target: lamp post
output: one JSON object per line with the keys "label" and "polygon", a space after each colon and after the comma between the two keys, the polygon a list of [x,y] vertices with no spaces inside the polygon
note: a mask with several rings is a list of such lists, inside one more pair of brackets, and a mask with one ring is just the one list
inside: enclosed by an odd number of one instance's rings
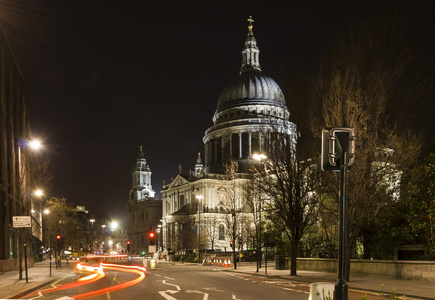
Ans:
{"label": "lamp post", "polygon": [[160,252],[160,242],[159,242],[161,234],[160,236],[160,234],[162,229],[162,225],[160,224],[157,225],[158,227],[156,231],[158,235],[157,240],[157,252]]}
{"label": "lamp post", "polygon": [[94,241],[93,243],[94,238],[93,225],[95,221],[95,219],[91,219],[89,220],[91,223],[91,251],[93,254],[94,250],[93,252],[94,245]]}
{"label": "lamp post", "polygon": [[[262,224],[261,215],[261,209],[262,211],[261,203],[261,199],[256,199],[258,200],[257,207],[256,205],[259,218],[258,222],[259,222],[258,226],[257,237],[257,244],[258,242],[257,249],[257,268],[256,272],[259,272],[259,268],[261,268],[261,222]],[[267,159],[266,155],[261,153],[259,154],[256,153],[252,155],[252,158],[258,162],[259,163],[263,163],[263,161]]]}
{"label": "lamp post", "polygon": [[[48,232],[48,253],[50,269],[50,278],[52,275],[52,270],[51,253],[51,247],[50,232]],[[44,209],[43,213],[46,215],[48,215],[50,213],[49,209]]]}
{"label": "lamp post", "polygon": [[201,251],[201,245],[200,241],[201,241],[200,237],[201,233],[201,201],[203,198],[203,196],[201,195],[196,195],[196,199],[198,199],[198,211],[199,217],[198,224],[199,222],[198,231],[198,249],[199,257],[198,262],[200,265],[201,261],[201,254],[200,249]]}
{"label": "lamp post", "polygon": [[104,242],[106,239],[106,229],[107,225],[103,224],[101,225],[102,229],[102,242],[100,246],[101,250],[101,251],[104,255],[105,250],[104,252]]}

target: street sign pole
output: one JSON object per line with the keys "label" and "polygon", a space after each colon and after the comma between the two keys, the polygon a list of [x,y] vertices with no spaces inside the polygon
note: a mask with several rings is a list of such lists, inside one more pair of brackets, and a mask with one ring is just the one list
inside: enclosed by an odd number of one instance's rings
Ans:
{"label": "street sign pole", "polygon": [[346,253],[345,248],[345,239],[346,217],[346,190],[347,172],[348,162],[347,157],[348,155],[346,150],[343,154],[340,159],[339,198],[340,205],[339,210],[339,250],[338,257],[339,261],[338,272],[338,280],[335,286],[335,295],[334,300],[348,300],[348,288],[347,284],[345,280],[345,257]]}
{"label": "street sign pole", "polygon": [[346,194],[347,172],[355,164],[355,133],[354,128],[331,127],[322,130],[322,147],[321,164],[322,170],[329,171],[339,171],[339,232],[338,277],[334,292],[334,300],[348,300],[348,287],[345,280],[346,268],[345,260],[346,256]]}
{"label": "street sign pole", "polygon": [[50,278],[52,275],[52,262],[51,258],[52,254],[52,249],[51,244],[50,233],[48,234],[49,238],[49,257],[50,273]]}
{"label": "street sign pole", "polygon": [[26,282],[27,284],[28,282],[28,274],[27,259],[27,247],[25,243],[24,245],[24,254],[25,266]]}

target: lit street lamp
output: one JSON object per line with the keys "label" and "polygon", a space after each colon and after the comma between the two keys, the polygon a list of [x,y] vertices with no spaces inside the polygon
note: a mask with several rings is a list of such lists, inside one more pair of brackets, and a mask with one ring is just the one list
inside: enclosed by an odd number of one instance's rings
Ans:
{"label": "lit street lamp", "polygon": [[[261,199],[257,199],[258,201],[257,205],[258,217],[258,222],[259,222],[258,226],[258,230],[257,243],[258,243],[257,248],[257,268],[256,272],[259,272],[259,268],[261,268],[261,222],[262,224],[261,215],[261,209],[262,211],[261,203]],[[268,157],[264,154],[260,153],[261,154],[256,153],[251,156],[255,160],[259,163],[263,163]]]}
{"label": "lit street lamp", "polygon": [[[50,278],[52,275],[52,270],[51,253],[51,248],[50,231],[48,234],[48,253],[50,269]],[[49,209],[44,209],[43,213],[46,215],[48,215],[50,213]]]}
{"label": "lit street lamp", "polygon": [[198,210],[199,218],[198,223],[199,221],[198,232],[198,249],[199,257],[198,261],[200,265],[201,262],[201,245],[200,241],[201,241],[200,237],[201,233],[201,201],[203,198],[203,196],[201,195],[196,195],[196,199],[198,199]]}
{"label": "lit street lamp", "polygon": [[89,220],[91,223],[91,251],[93,254],[94,250],[93,252],[94,245],[93,240],[94,238],[93,225],[95,221],[95,219],[91,219]]}
{"label": "lit street lamp", "polygon": [[27,142],[28,147],[34,150],[39,150],[42,146],[41,142],[38,140],[32,140]]}

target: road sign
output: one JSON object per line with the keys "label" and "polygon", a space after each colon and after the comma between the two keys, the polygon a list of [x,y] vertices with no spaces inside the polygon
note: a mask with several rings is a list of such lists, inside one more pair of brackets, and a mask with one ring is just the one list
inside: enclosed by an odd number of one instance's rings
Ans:
{"label": "road sign", "polygon": [[322,149],[321,162],[322,170],[336,171],[340,171],[340,159],[344,156],[344,152],[347,152],[347,159],[346,163],[349,170],[354,165],[355,159],[355,133],[354,128],[332,127],[323,129],[322,134]]}
{"label": "road sign", "polygon": [[13,216],[13,226],[14,228],[31,227],[31,217],[29,216]]}

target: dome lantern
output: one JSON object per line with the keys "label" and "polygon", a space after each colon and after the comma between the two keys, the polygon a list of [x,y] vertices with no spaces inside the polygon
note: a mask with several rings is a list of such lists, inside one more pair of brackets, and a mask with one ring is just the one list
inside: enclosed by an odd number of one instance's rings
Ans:
{"label": "dome lantern", "polygon": [[256,42],[256,40],[253,34],[253,27],[252,23],[254,22],[251,15],[247,21],[249,22],[248,29],[248,34],[245,41],[245,48],[242,52],[242,66],[240,71],[240,75],[248,71],[256,71],[261,72],[261,69],[259,61],[259,54],[260,52]]}

